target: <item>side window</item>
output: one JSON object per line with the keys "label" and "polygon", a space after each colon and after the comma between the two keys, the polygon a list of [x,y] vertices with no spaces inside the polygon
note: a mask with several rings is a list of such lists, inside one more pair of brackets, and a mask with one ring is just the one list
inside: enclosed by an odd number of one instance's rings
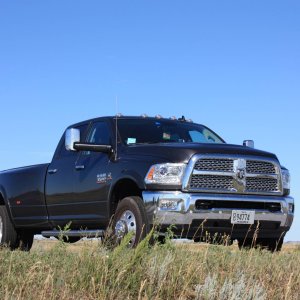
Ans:
{"label": "side window", "polygon": [[207,143],[207,141],[205,137],[201,132],[194,130],[190,131],[189,130],[189,134],[191,138],[192,142],[201,143]]}
{"label": "side window", "polygon": [[211,132],[206,129],[205,128],[202,132],[196,131],[189,131],[189,134],[193,142],[202,143],[216,143],[216,141],[215,136]]}
{"label": "side window", "polygon": [[[66,150],[65,145],[65,133],[64,133],[61,139],[59,147],[58,158],[63,158],[68,157],[75,156],[79,153],[75,151],[70,151]],[[84,124],[82,125],[74,127],[80,130],[80,138],[81,142],[84,142],[86,136],[86,132],[88,128],[88,124]]]}
{"label": "side window", "polygon": [[[110,133],[108,125],[105,122],[101,121],[99,122],[97,122],[93,123],[91,130],[89,132],[88,136],[86,140],[87,143],[102,145],[106,145],[111,144]],[[84,155],[89,155],[92,153],[89,151],[82,151],[81,154]]]}
{"label": "side window", "polygon": [[109,128],[107,124],[104,122],[98,122],[94,123],[87,139],[88,144],[89,143],[101,145],[106,145],[111,143],[110,136]]}

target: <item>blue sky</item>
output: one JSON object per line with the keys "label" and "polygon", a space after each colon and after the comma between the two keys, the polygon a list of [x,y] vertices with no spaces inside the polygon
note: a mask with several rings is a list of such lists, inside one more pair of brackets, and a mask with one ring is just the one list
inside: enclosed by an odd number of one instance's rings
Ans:
{"label": "blue sky", "polygon": [[[222,136],[227,142],[241,144],[244,139],[254,139],[258,148],[276,153],[283,165],[290,169],[292,177],[292,194],[298,203],[300,196],[300,136],[298,131],[300,127],[299,107],[300,89],[300,1],[128,1],[0,1],[0,104],[1,128],[0,169],[50,161],[57,143],[66,125],[92,117],[116,114],[115,99],[118,98],[118,110],[126,115],[155,114],[185,116],[210,127]],[[285,240],[300,240],[300,214],[296,206],[296,220]]]}

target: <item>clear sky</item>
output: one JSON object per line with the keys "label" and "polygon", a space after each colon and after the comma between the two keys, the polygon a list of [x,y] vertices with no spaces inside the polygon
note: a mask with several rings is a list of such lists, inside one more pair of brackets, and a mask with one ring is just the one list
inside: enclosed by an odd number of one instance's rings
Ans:
{"label": "clear sky", "polygon": [[241,144],[244,139],[254,139],[258,148],[276,153],[283,165],[290,169],[292,177],[292,194],[296,199],[296,220],[286,240],[300,240],[300,182],[300,113],[300,1],[175,1],[143,0],[98,1],[13,1],[0,0],[0,109],[1,127],[0,170],[8,168],[50,161],[58,141],[65,127],[72,123],[93,117],[116,114],[115,99],[118,98],[118,110],[126,115],[155,114],[185,116],[210,127],[222,136],[227,142]]}

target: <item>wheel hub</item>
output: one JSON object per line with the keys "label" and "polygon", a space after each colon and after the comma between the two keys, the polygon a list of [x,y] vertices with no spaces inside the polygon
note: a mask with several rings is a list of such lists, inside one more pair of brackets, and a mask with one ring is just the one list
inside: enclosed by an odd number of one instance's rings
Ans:
{"label": "wheel hub", "polygon": [[118,239],[122,239],[127,233],[132,233],[132,237],[130,241],[130,244],[133,244],[135,242],[136,234],[136,219],[132,211],[128,210],[126,210],[119,218],[116,223],[115,228],[115,234]]}
{"label": "wheel hub", "polygon": [[117,222],[115,226],[115,233],[118,238],[123,238],[128,231],[126,224],[127,223],[122,220],[121,220],[117,221]]}

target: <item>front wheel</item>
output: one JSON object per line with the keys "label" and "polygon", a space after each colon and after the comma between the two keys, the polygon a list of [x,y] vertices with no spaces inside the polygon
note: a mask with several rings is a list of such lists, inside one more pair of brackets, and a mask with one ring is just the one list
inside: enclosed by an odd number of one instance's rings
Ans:
{"label": "front wheel", "polygon": [[272,252],[279,251],[281,250],[283,243],[283,237],[279,238],[270,238],[258,239],[256,244],[262,248],[263,248]]}
{"label": "front wheel", "polygon": [[121,200],[118,205],[115,214],[112,228],[113,232],[112,233],[116,242],[119,243],[127,233],[131,234],[131,238],[129,242],[129,247],[134,247],[143,239],[144,239],[149,231],[149,226],[147,217],[143,202],[141,198],[137,196],[130,196],[132,197],[127,197]]}

